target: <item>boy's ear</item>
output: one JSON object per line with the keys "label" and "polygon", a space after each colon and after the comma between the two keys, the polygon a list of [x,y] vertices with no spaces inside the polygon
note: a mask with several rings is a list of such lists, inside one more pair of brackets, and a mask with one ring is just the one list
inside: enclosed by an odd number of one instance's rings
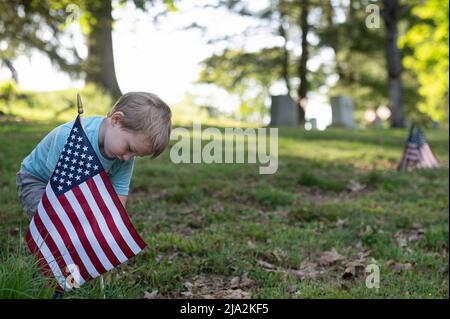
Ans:
{"label": "boy's ear", "polygon": [[111,116],[111,123],[112,125],[121,124],[119,123],[123,120],[124,114],[124,113],[120,111],[116,111],[118,112],[114,112]]}

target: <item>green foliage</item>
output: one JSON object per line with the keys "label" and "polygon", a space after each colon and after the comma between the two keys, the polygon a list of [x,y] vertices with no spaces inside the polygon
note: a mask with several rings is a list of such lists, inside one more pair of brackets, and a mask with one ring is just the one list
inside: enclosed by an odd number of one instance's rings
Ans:
{"label": "green foliage", "polygon": [[[126,211],[148,246],[142,253],[110,273],[112,283],[102,290],[97,279],[68,294],[63,298],[142,298],[146,292],[158,291],[158,298],[186,298],[186,281],[196,286],[198,278],[206,279],[201,289],[209,289],[213,292],[226,290],[234,277],[247,273],[253,283],[240,289],[251,292],[252,298],[448,298],[448,173],[449,147],[447,130],[426,130],[426,136],[443,167],[439,169],[398,173],[396,169],[407,134],[406,130],[357,130],[331,129],[324,131],[304,131],[297,128],[279,128],[279,166],[276,175],[258,175],[258,165],[224,164],[173,164],[167,151],[157,160],[137,158]],[[51,298],[50,286],[35,268],[34,263],[24,248],[24,229],[28,222],[19,206],[14,182],[18,164],[57,123],[8,121],[0,116],[0,212],[0,297]],[[381,271],[379,292],[366,288],[364,277],[353,280],[342,280],[347,263],[356,259],[359,253],[371,250],[364,266],[375,261]],[[333,248],[346,259],[326,268],[323,277],[304,279],[288,273],[289,269],[298,269],[306,258],[316,261],[316,256]],[[337,191],[317,186],[327,179],[343,183],[354,179],[368,187],[361,191]],[[400,247],[395,234],[409,231],[415,224],[421,224],[425,233],[424,237]],[[412,263],[413,268],[399,273],[388,265],[392,263]],[[261,260],[271,263],[278,269],[269,272],[259,264]],[[304,184],[298,183],[300,176]]]}
{"label": "green foliage", "polygon": [[[62,26],[66,23],[69,13],[65,11],[65,6],[70,3],[78,1],[56,1],[52,0],[44,1],[36,1],[20,0],[15,2],[3,1],[0,2],[0,41],[2,44],[0,51],[0,62],[7,61],[11,62],[21,55],[29,54],[31,49],[35,49],[48,56],[52,63],[64,71],[76,76],[81,70],[81,59],[78,55],[74,46],[65,46],[61,44],[68,41],[62,41],[64,31]],[[41,35],[46,34],[43,30],[51,34],[51,37],[45,37]]]}
{"label": "green foliage", "polygon": [[31,298],[49,298],[52,296],[54,289],[42,275],[37,263],[31,256],[18,255],[14,257],[1,257],[0,262],[0,298],[4,299]]}
{"label": "green foliage", "polygon": [[404,61],[405,67],[412,70],[417,75],[420,86],[419,92],[422,98],[418,105],[420,110],[428,115],[433,119],[439,121],[448,121],[449,91],[449,9],[448,2],[439,0],[424,1],[413,9],[413,14],[419,18],[421,21],[413,26],[400,41],[401,46],[412,50],[412,55],[405,56]]}
{"label": "green foliage", "polygon": [[57,91],[40,92],[24,91],[19,91],[14,82],[7,81],[0,84],[0,114],[4,114],[25,119],[42,120],[64,120],[68,121],[73,120],[77,113],[76,100],[76,94],[80,93],[85,111],[84,116],[101,115],[105,115],[112,106],[114,102],[110,96],[94,85],[90,84],[81,89],[75,88]]}

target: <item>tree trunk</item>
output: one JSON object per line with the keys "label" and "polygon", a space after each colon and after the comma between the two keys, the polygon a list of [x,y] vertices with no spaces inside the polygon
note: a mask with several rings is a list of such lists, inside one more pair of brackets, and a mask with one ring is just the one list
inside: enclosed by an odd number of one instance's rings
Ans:
{"label": "tree trunk", "polygon": [[298,72],[299,72],[300,84],[298,90],[299,120],[299,124],[302,125],[305,120],[305,113],[307,102],[308,83],[307,80],[307,62],[309,57],[307,37],[309,30],[308,19],[309,9],[309,5],[308,0],[302,0],[301,4],[302,4],[300,19],[300,27],[302,31],[302,43],[301,41],[302,52],[299,63],[299,67]]}
{"label": "tree trunk", "polygon": [[90,31],[88,35],[88,54],[85,71],[86,73],[86,83],[93,83],[103,88],[115,98],[120,97],[121,93],[117,80],[115,71],[112,42],[112,8],[110,0],[106,1],[86,0],[86,9],[93,19],[90,25]]}
{"label": "tree trunk", "polygon": [[384,0],[384,5],[383,16],[386,28],[386,53],[388,72],[388,83],[389,101],[392,112],[391,121],[391,127],[403,127],[404,125],[401,76],[402,72],[401,57],[400,51],[397,44],[398,42],[398,31],[397,26],[400,16],[400,8],[398,0]]}
{"label": "tree trunk", "polygon": [[287,95],[291,96],[291,91],[289,77],[289,51],[287,48],[288,38],[287,33],[283,25],[283,17],[281,17],[281,19],[279,29],[279,34],[284,38],[283,51],[282,72],[282,76],[285,82],[286,87],[287,91]]}

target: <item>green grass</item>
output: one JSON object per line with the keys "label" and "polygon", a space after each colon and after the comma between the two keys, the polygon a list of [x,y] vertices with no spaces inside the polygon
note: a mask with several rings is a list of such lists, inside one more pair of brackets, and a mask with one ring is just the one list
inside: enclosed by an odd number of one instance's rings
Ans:
{"label": "green grass", "polygon": [[[399,174],[396,170],[407,130],[355,130],[333,129],[322,132],[284,128],[279,130],[279,167],[276,175],[259,175],[256,164],[171,164],[167,150],[157,161],[139,157],[135,167],[127,209],[134,224],[149,246],[142,253],[112,272],[110,283],[103,291],[97,279],[66,295],[65,298],[139,298],[157,289],[159,298],[186,298],[187,281],[197,289],[194,296],[227,290],[233,277],[248,274],[251,284],[240,288],[255,298],[448,298],[448,195],[448,131],[426,131],[426,136],[444,167]],[[40,273],[24,247],[23,239],[27,221],[18,204],[14,178],[21,161],[56,123],[40,122],[1,122],[0,130],[0,297],[46,298],[51,296],[51,288]],[[354,260],[359,252],[371,250],[364,264],[375,263],[380,267],[380,289],[368,289],[365,284],[365,277],[347,280],[342,278],[346,262]],[[302,262],[317,259],[320,254],[333,248],[344,257],[344,261],[322,267],[323,273],[319,278],[301,279],[285,270],[299,268]],[[407,247],[401,247],[395,238],[399,233],[411,231],[415,227],[421,227],[425,233],[419,240],[408,242]],[[392,269],[392,263],[411,263],[412,269],[399,272]],[[268,271],[258,261],[264,261],[275,266],[275,271]],[[352,191],[351,182],[364,186],[361,190]]]}

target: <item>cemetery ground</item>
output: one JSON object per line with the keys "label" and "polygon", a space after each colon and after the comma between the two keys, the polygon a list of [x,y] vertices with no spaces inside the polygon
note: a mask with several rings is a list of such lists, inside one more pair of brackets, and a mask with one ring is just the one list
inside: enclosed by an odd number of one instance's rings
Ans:
{"label": "cemetery ground", "polygon": [[[323,132],[282,127],[279,131],[279,168],[275,175],[258,175],[258,164],[174,164],[170,162],[168,149],[159,159],[137,158],[127,208],[132,221],[148,245],[142,253],[106,276],[107,286],[102,290],[98,279],[66,294],[65,298],[337,298],[449,298],[448,247],[449,213],[448,130],[426,130],[425,134],[442,165],[440,169],[400,173],[396,171],[407,135],[407,130],[356,130],[330,129]],[[15,176],[21,161],[56,123],[4,122],[0,124],[0,229],[0,298],[51,298],[52,292],[25,248],[24,236],[28,222],[19,206],[15,186]],[[379,268],[379,288],[367,289],[365,267],[372,263]]]}

